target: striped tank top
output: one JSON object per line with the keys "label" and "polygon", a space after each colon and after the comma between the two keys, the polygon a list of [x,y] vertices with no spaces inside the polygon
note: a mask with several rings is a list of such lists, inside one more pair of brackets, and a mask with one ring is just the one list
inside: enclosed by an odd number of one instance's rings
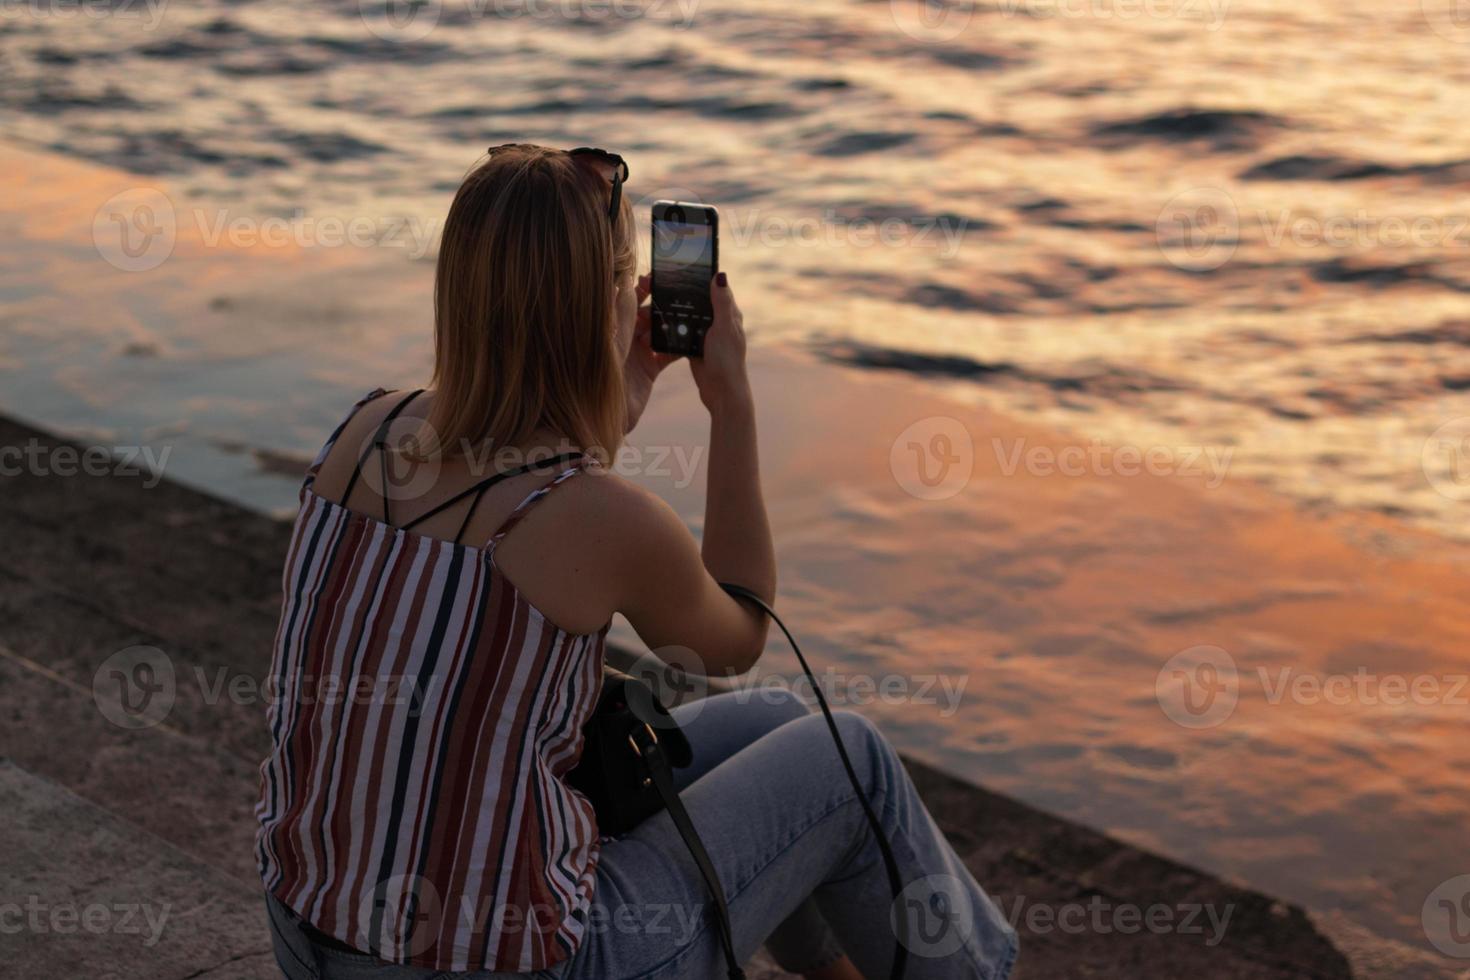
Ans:
{"label": "striped tank top", "polygon": [[[344,419],[308,469],[284,571],[284,604],[275,642],[268,713],[273,749],[262,766],[256,855],[267,890],[325,937],[384,960],[444,971],[537,971],[570,957],[582,940],[594,885],[599,839],[591,805],[562,781],[582,753],[581,730],[599,694],[606,627],[594,634],[571,634],[548,620],[495,565],[495,549],[505,535],[531,508],[593,460],[581,455],[523,500],[483,547],[431,538],[387,522],[373,518],[321,497],[312,488],[318,470],[348,422]],[[363,453],[353,483],[392,419],[417,392],[398,404]],[[385,394],[380,388],[352,409]]]}

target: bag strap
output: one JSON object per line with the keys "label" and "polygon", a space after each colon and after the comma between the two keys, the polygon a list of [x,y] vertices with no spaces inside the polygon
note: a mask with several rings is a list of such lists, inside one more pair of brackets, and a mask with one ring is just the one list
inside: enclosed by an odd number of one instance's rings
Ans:
{"label": "bag strap", "polygon": [[402,529],[408,530],[472,496],[472,502],[463,519],[455,539],[456,543],[461,542],[475,513],[486,492],[494,485],[506,479],[565,462],[580,459],[583,454],[570,452],[546,460],[534,461],[512,469],[498,472],[480,481],[402,525]]}
{"label": "bag strap", "polygon": [[653,785],[661,797],[674,824],[695,862],[712,897],[717,928],[727,964],[729,980],[747,980],[734,950],[729,910],[724,891],[715,868],[673,783],[671,766],[651,727],[645,724],[636,728],[630,736],[649,772]]}
{"label": "bag strap", "polygon": [[487,549],[492,555],[503,539],[536,505],[572,477],[583,471],[588,465],[595,465],[595,459],[583,453],[578,452],[565,454],[535,465],[548,465],[565,460],[569,465],[542,487],[532,491],[510,512],[488,540]]}
{"label": "bag strap", "polygon": [[390,524],[385,439],[393,423],[404,409],[426,389],[416,389],[404,398],[387,413],[381,421],[372,440],[365,446],[352,473],[340,503],[345,508],[350,507],[350,497],[372,452],[376,449],[380,451],[380,465],[383,523]]}

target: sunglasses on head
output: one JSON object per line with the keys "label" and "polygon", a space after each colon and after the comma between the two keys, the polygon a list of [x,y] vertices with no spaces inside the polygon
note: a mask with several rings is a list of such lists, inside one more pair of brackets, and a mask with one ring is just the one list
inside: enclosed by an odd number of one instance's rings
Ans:
{"label": "sunglasses on head", "polygon": [[[614,168],[611,183],[612,190],[608,212],[609,221],[615,224],[619,212],[622,188],[630,173],[628,165],[620,155],[596,147],[579,147],[564,152],[575,160],[609,164]],[[532,146],[534,144],[508,143],[490,147],[487,152],[491,154],[506,148],[525,146]]]}

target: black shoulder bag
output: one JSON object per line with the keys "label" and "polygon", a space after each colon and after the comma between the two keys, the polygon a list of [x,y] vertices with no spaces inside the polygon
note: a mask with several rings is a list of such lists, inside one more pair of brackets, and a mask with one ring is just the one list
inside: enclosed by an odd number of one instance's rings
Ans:
{"label": "black shoulder bag", "polygon": [[[728,980],[746,980],[734,949],[727,901],[715,868],[674,786],[672,770],[688,766],[693,759],[690,743],[648,683],[605,666],[602,691],[593,712],[583,727],[584,749],[577,766],[567,775],[567,783],[588,798],[596,813],[600,831],[613,836],[624,833],[666,808],[711,892],[718,932],[728,967]],[[720,583],[725,592],[755,604],[774,620],[789,642],[812,687],[850,781],[880,848],[896,903],[904,885],[890,845],[854,769],[821,688],[790,631],[761,596],[743,587]],[[898,934],[891,974],[892,980],[902,980],[907,962],[906,916],[896,915]]]}
{"label": "black shoulder bag", "polygon": [[698,866],[713,899],[716,922],[731,980],[744,980],[745,976],[734,950],[728,908],[718,874],[674,786],[672,770],[690,765],[693,749],[649,684],[605,666],[601,694],[591,717],[583,726],[584,749],[577,766],[568,774],[567,783],[591,801],[602,833],[620,835],[665,808]]}

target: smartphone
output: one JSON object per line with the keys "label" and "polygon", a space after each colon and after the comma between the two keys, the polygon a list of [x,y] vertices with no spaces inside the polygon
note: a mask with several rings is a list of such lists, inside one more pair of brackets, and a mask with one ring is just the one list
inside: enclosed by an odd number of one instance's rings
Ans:
{"label": "smartphone", "polygon": [[651,345],[655,351],[698,357],[702,355],[705,334],[712,322],[713,310],[710,295],[710,284],[718,269],[718,211],[710,206],[658,200],[652,207]]}

